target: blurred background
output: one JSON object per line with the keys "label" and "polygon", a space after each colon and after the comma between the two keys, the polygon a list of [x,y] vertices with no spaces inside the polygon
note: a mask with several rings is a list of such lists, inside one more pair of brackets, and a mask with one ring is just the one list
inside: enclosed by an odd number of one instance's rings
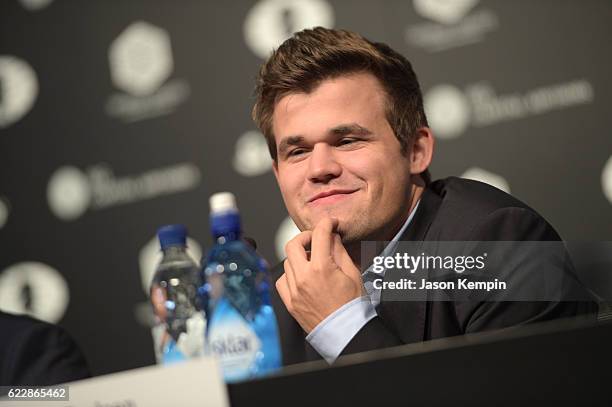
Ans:
{"label": "blurred background", "polygon": [[[314,26],[352,29],[375,41],[384,41],[410,59],[421,81],[428,118],[438,141],[432,172],[434,179],[454,175],[481,180],[513,194],[541,213],[568,242],[612,241],[612,101],[610,41],[612,34],[612,3],[606,0],[545,0],[533,1],[479,0],[261,0],[257,1],[185,0],[2,0],[0,7],[0,310],[28,314],[64,326],[81,346],[96,375],[155,363],[150,330],[151,315],[146,292],[159,255],[155,232],[164,223],[184,223],[190,229],[192,254],[198,259],[211,241],[208,230],[208,196],[226,190],[236,193],[246,233],[257,240],[260,252],[273,264],[283,257],[282,247],[297,231],[287,214],[272,173],[266,143],[250,119],[254,76],[269,52],[295,31]],[[610,270],[612,251],[580,249],[576,261],[583,269]],[[593,281],[594,290],[610,290],[606,278]]]}

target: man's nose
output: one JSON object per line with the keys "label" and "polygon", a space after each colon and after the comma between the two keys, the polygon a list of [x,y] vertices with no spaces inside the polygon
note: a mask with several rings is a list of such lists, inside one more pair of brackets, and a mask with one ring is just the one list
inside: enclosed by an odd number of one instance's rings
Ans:
{"label": "man's nose", "polygon": [[308,175],[310,181],[324,183],[340,176],[342,172],[342,167],[336,158],[332,147],[327,144],[321,143],[314,146],[309,162]]}

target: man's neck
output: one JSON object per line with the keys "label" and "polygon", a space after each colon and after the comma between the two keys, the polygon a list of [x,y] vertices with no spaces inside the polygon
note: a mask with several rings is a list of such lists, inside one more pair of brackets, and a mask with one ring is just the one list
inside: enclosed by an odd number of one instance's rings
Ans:
{"label": "man's neck", "polygon": [[[383,228],[362,240],[344,245],[355,266],[361,270],[363,267],[367,268],[369,264],[373,261],[373,257],[379,254],[384,248],[384,242],[388,242],[392,240],[394,236],[398,233],[407,220],[419,201],[426,186],[422,185],[413,184],[409,208],[403,215],[392,224]],[[366,253],[362,253],[362,241],[370,241],[380,243],[376,245],[381,247],[376,252]]]}

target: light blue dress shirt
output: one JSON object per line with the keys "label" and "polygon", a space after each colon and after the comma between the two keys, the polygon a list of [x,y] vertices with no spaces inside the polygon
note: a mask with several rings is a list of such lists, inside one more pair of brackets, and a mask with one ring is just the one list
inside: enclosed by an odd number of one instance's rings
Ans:
{"label": "light blue dress shirt", "polygon": [[[356,298],[342,306],[323,320],[307,335],[306,339],[311,345],[329,364],[333,363],[355,335],[372,319],[377,315],[375,308],[380,302],[381,290],[374,288],[372,284],[366,284],[365,288],[368,295]],[[400,238],[412,220],[420,202],[420,199],[411,212],[408,218],[399,231],[383,250],[380,256],[393,256]],[[371,272],[372,264],[362,275]],[[384,278],[384,271],[378,274]]]}

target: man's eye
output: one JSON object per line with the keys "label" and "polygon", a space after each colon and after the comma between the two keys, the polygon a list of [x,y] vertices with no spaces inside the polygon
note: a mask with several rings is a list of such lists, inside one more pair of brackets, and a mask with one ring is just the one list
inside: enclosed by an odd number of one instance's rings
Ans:
{"label": "man's eye", "polygon": [[290,151],[288,154],[289,157],[300,155],[300,154],[304,153],[305,150],[301,148],[297,148],[295,149]]}
{"label": "man's eye", "polygon": [[342,146],[343,145],[351,144],[352,143],[358,140],[351,138],[345,138],[339,141],[341,142],[337,143]]}

